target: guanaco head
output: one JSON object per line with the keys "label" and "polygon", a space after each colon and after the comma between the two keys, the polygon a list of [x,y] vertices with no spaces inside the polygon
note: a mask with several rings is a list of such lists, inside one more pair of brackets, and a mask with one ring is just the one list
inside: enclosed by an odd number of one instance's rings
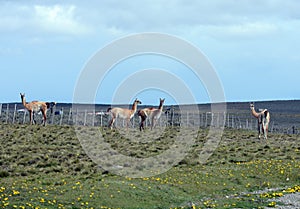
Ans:
{"label": "guanaco head", "polygon": [[142,104],[142,102],[136,98],[134,102],[136,104]]}
{"label": "guanaco head", "polygon": [[254,103],[250,103],[250,109],[253,110],[254,108]]}
{"label": "guanaco head", "polygon": [[163,99],[160,98],[160,104],[163,104],[165,100],[165,98]]}
{"label": "guanaco head", "polygon": [[25,97],[25,93],[22,94],[21,92],[20,94],[22,101]]}

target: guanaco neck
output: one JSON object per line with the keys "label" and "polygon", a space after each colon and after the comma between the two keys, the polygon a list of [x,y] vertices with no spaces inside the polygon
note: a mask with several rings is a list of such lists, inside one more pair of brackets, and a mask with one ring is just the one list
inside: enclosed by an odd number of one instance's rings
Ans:
{"label": "guanaco neck", "polygon": [[259,114],[255,111],[254,107],[251,107],[251,111],[253,116],[257,118],[259,117]]}
{"label": "guanaco neck", "polygon": [[28,104],[27,106],[26,100],[24,96],[21,96],[22,103],[24,107],[28,109]]}
{"label": "guanaco neck", "polygon": [[137,108],[137,101],[135,101],[132,106],[132,112],[136,112]]}
{"label": "guanaco neck", "polygon": [[161,101],[159,107],[158,108],[161,112],[163,108],[163,103],[165,102]]}

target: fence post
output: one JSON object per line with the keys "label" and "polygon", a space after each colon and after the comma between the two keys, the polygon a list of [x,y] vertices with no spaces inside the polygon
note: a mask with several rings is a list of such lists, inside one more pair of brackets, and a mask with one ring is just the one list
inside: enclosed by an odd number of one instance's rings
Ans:
{"label": "fence post", "polygon": [[52,109],[51,122],[51,124],[54,124],[54,117],[56,109],[55,105]]}
{"label": "fence post", "polygon": [[16,114],[17,104],[15,104],[14,108],[13,119],[13,123],[12,121],[13,125],[15,122],[15,118]]}
{"label": "fence post", "polygon": [[60,117],[61,115],[59,124],[62,125],[62,121],[64,113],[63,108],[62,106],[60,113]]}
{"label": "fence post", "polygon": [[204,119],[203,121],[204,118],[203,113],[201,113],[200,116],[200,127],[204,127],[203,126],[204,121],[203,123]]}
{"label": "fence post", "polygon": [[228,113],[226,117],[227,117],[226,121],[227,119],[227,127],[230,128],[231,126],[230,117],[230,113]]}
{"label": "fence post", "polygon": [[186,125],[188,128],[189,118],[189,112],[187,111],[186,115],[187,113],[186,120]]}
{"label": "fence post", "polygon": [[84,117],[84,125],[83,123],[84,127],[86,125],[87,115],[87,110],[85,110]]}
{"label": "fence post", "polygon": [[9,104],[7,104],[6,118],[6,123],[8,123],[9,115]]}
{"label": "fence post", "polygon": [[0,117],[2,113],[2,102],[0,105]]}
{"label": "fence post", "polygon": [[78,107],[76,110],[75,123],[75,125],[78,125]]}
{"label": "fence post", "polygon": [[[169,112],[167,110],[166,115],[166,126],[169,126],[168,121],[169,123],[169,119],[168,116]],[[146,127],[147,125],[147,119],[146,121]]]}
{"label": "fence post", "polygon": [[70,108],[68,118],[68,125],[70,123],[72,114],[72,108]]}
{"label": "fence post", "polygon": [[171,125],[173,128],[174,123],[173,125],[174,115],[174,108],[172,107],[171,120]]}
{"label": "fence post", "polygon": [[274,125],[273,121],[271,121],[270,128],[270,132],[274,132]]}
{"label": "fence post", "polygon": [[95,116],[96,112],[95,111],[95,107],[93,110],[92,122],[92,126],[95,126]]}
{"label": "fence post", "polygon": [[25,108],[23,118],[23,124],[25,124],[26,116],[27,110]]}

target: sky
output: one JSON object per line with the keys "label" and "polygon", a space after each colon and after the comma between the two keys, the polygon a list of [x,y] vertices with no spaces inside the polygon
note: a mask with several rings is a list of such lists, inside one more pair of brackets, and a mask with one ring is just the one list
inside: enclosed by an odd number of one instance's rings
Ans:
{"label": "sky", "polygon": [[[0,66],[1,78],[0,103],[20,101],[20,92],[25,93],[27,100],[38,100],[62,102],[74,102],[73,96],[78,82],[82,77],[82,72],[99,51],[126,37],[143,33],[160,33],[175,37],[197,48],[207,59],[213,68],[224,92],[224,100],[228,102],[300,99],[299,79],[300,75],[300,0],[219,0],[203,1],[181,0],[141,0],[119,1],[110,0],[92,1],[67,0],[63,1],[12,1],[0,0]],[[179,60],[165,54],[154,53],[150,54],[145,53],[125,57],[110,68],[105,70],[105,77],[99,81],[96,89],[88,89],[89,79],[85,91],[95,92],[94,103],[130,103],[137,97],[145,104],[158,104],[160,96],[166,98],[166,104],[181,103],[208,103],[212,101],[212,91],[203,80],[195,75],[195,70]],[[169,91],[182,84],[193,97],[185,97],[185,91]],[[135,92],[127,93],[128,82],[137,89],[142,88]],[[148,89],[141,86],[151,80]],[[166,79],[161,80],[156,78],[156,73]],[[116,48],[111,54],[125,49]],[[159,82],[165,82],[166,86],[161,86]],[[99,62],[109,62],[100,58]],[[157,87],[154,82],[159,80]],[[132,48],[135,44],[127,46]],[[159,45],[164,43],[153,43]]]}

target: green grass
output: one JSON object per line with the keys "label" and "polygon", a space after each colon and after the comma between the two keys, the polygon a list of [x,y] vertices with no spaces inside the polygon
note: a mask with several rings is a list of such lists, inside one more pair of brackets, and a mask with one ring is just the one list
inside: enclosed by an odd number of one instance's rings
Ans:
{"label": "green grass", "polygon": [[[119,176],[105,170],[91,160],[84,151],[72,126],[59,126],[49,125],[45,127],[39,126],[0,124],[0,208],[162,208],[191,208],[192,203],[198,208],[259,208],[281,204],[274,199],[272,205],[268,200],[274,192],[258,194],[255,192],[271,188],[278,188],[275,194],[284,193],[283,188],[291,187],[286,192],[299,192],[300,172],[300,138],[296,135],[270,134],[268,141],[256,139],[256,132],[230,129],[225,130],[220,144],[205,164],[199,164],[197,155],[205,143],[208,130],[199,130],[198,136],[185,158],[166,172],[143,178],[132,178],[124,176]],[[86,135],[101,133],[104,137],[105,142],[110,144],[112,148],[125,155],[138,158],[146,158],[162,153],[172,145],[179,133],[179,129],[166,128],[156,140],[152,139],[153,132],[147,129],[144,135],[137,130],[130,130],[124,134],[117,131],[96,127],[80,127],[78,131]],[[191,133],[189,129],[183,129],[183,135],[188,137]],[[127,134],[135,140],[130,140],[125,136]]]}

